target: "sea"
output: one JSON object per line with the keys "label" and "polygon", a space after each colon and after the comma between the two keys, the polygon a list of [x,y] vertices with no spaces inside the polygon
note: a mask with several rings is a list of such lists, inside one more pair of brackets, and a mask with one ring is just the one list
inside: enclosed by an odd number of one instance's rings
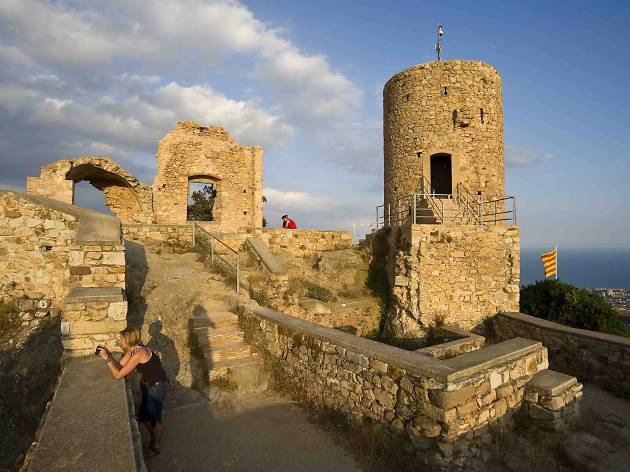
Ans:
{"label": "sea", "polygon": [[[609,288],[630,289],[630,250],[626,249],[565,249],[558,247],[558,279],[581,288]],[[521,250],[521,284],[525,285],[544,278],[543,266],[540,260],[540,254],[551,249],[545,248],[537,249],[529,248]]]}

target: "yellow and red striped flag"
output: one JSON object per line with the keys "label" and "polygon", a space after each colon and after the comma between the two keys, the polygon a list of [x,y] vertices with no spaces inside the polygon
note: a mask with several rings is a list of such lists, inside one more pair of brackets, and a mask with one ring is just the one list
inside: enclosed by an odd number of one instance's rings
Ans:
{"label": "yellow and red striped flag", "polygon": [[552,251],[541,254],[541,260],[543,264],[544,268],[544,277],[546,278],[555,275],[557,280],[557,245]]}

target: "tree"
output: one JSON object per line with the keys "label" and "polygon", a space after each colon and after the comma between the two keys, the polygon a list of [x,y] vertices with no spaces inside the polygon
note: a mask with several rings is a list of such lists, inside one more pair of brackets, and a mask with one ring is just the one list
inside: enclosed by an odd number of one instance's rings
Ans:
{"label": "tree", "polygon": [[204,185],[203,190],[193,191],[191,197],[192,202],[188,203],[187,216],[188,221],[210,221],[214,220],[213,213],[213,208],[216,196],[216,190],[210,185]]}
{"label": "tree", "polygon": [[601,295],[555,280],[544,280],[523,287],[520,292],[520,310],[524,313],[577,328],[597,331],[612,334],[628,336],[630,333],[620,320],[614,308],[604,300]]}

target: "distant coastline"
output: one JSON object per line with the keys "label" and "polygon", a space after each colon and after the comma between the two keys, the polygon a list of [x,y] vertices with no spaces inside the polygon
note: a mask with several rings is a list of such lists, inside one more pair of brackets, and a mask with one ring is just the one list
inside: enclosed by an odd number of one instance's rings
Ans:
{"label": "distant coastline", "polygon": [[[630,289],[630,250],[616,249],[565,249],[559,247],[558,266],[560,279],[575,286],[583,288],[615,288]],[[541,252],[547,251],[551,248],[527,248],[521,250],[521,284],[525,285],[543,279],[543,271],[539,256]]]}

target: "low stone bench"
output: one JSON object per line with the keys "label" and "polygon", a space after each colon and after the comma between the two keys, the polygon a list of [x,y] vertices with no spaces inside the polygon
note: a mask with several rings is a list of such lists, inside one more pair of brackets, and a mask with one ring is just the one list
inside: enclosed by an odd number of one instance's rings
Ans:
{"label": "low stone bench", "polygon": [[479,349],[485,344],[485,337],[469,332],[465,331],[453,326],[443,326],[439,328],[439,332],[449,337],[457,337],[455,340],[416,350],[417,353],[429,356],[438,359],[447,359],[469,352]]}
{"label": "low stone bench", "polygon": [[550,370],[544,370],[534,375],[526,385],[525,400],[525,407],[528,415],[536,424],[544,429],[551,429],[556,430],[561,428],[578,414],[578,403],[582,396],[582,384],[578,383],[576,378],[568,375]]}
{"label": "low stone bench", "polygon": [[82,287],[72,289],[65,299],[62,311],[62,320],[61,324],[62,340],[66,355],[92,355],[97,345],[104,345],[111,350],[117,350],[115,343],[119,332],[127,326],[127,314],[128,304],[122,289],[118,287]]}

